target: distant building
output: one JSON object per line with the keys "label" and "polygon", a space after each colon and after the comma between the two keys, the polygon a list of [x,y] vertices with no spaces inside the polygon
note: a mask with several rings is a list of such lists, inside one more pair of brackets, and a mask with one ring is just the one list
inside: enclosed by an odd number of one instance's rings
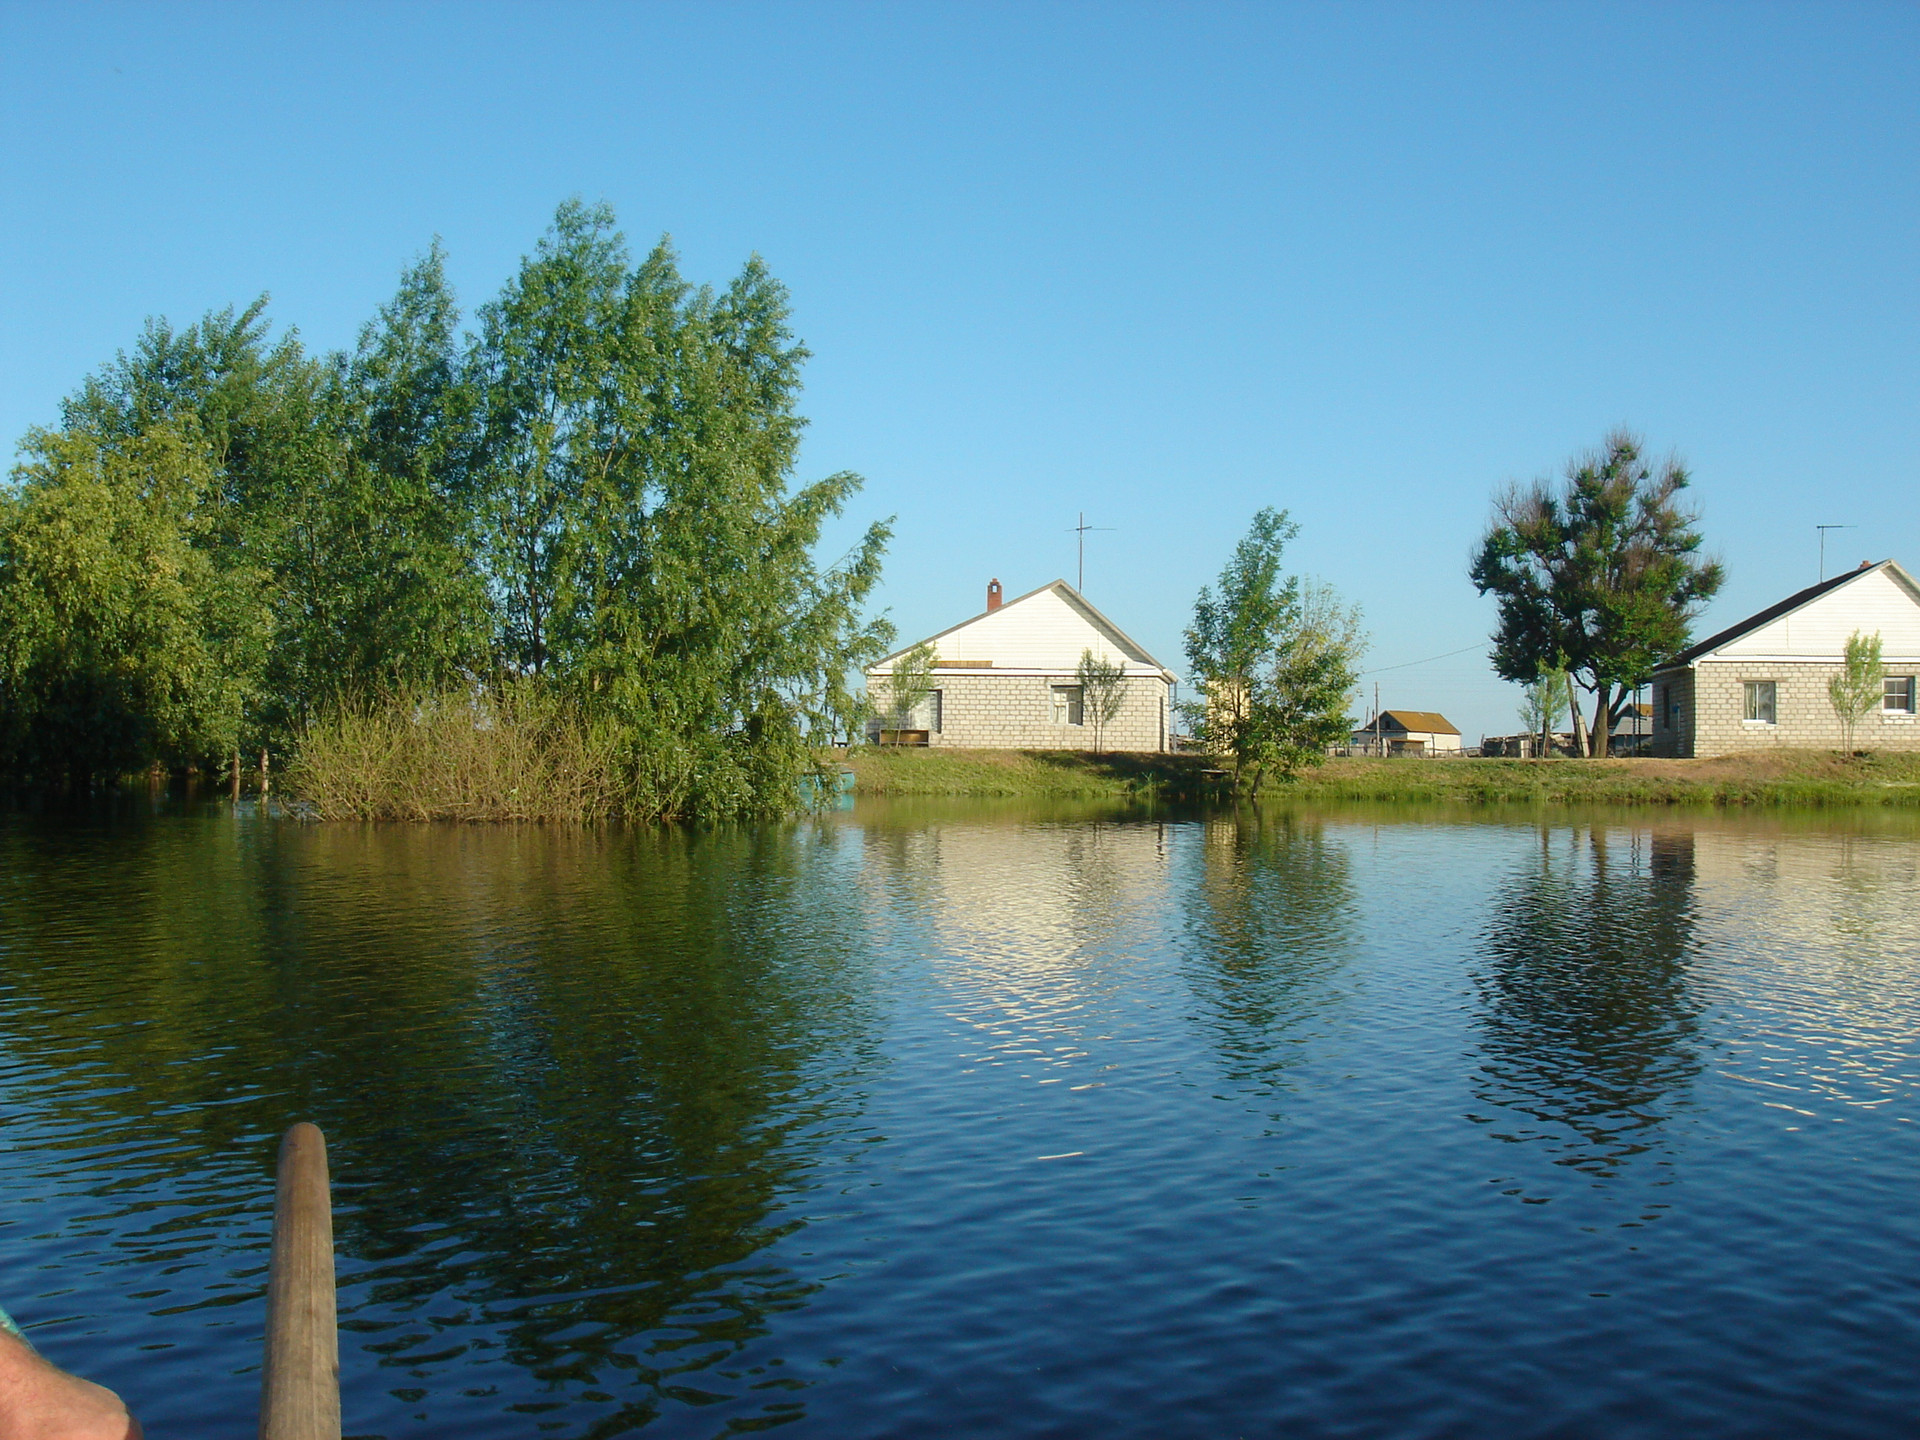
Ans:
{"label": "distant building", "polygon": [[1352,735],[1352,748],[1359,753],[1398,755],[1432,755],[1462,752],[1461,736],[1459,730],[1440,713],[1408,710],[1385,710]]}
{"label": "distant building", "polygon": [[[1061,579],[1002,604],[1000,581],[989,582],[984,612],[930,638],[936,652],[932,693],[898,726],[876,720],[869,727],[874,738],[943,748],[1094,749],[1096,731],[1076,674],[1084,650],[1123,667],[1125,687],[1120,711],[1099,736],[1103,750],[1164,751],[1171,748],[1171,699],[1176,677]],[[915,646],[908,646],[881,660],[866,672],[870,692],[883,699],[895,665]]]}
{"label": "distant building", "polygon": [[1920,724],[1916,720],[1916,680],[1920,678],[1920,584],[1889,559],[1810,586],[1687,649],[1653,675],[1653,752],[1662,756],[1701,757],[1786,747],[1836,748],[1845,743],[1842,727],[1828,696],[1828,680],[1842,670],[1845,643],[1854,632],[1880,635],[1886,675],[1881,705],[1859,726],[1854,743],[1862,749],[1920,750]]}

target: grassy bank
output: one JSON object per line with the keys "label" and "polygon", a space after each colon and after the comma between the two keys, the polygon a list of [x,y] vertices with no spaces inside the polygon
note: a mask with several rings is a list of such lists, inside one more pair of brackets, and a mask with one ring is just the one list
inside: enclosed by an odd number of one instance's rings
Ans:
{"label": "grassy bank", "polygon": [[[1833,752],[1784,751],[1708,760],[1335,759],[1289,784],[1269,784],[1267,798],[1496,804],[1669,804],[1736,806],[1920,805],[1920,755],[1873,755],[1846,761]],[[902,796],[1020,796],[1093,799],[1204,798],[1221,792],[1211,757],[1191,755],[1093,755],[1079,752],[856,749],[847,755],[860,794]]]}

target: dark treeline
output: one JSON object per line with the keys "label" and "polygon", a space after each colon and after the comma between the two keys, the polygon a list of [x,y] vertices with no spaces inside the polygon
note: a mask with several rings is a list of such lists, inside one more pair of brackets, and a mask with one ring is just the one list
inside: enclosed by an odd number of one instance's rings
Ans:
{"label": "dark treeline", "polygon": [[858,703],[845,678],[886,649],[888,626],[862,618],[889,531],[876,524],[840,565],[816,566],[815,541],[862,482],[848,472],[790,488],[803,420],[795,411],[805,350],[790,333],[787,294],[756,257],[722,291],[689,285],[664,241],[635,264],[608,208],[571,202],[466,334],[437,242],[344,354],[310,354],[292,331],[273,337],[262,300],[177,330],[159,320],[64,402],[59,426],[29,433],[0,510],[0,768],[37,783],[79,784],[158,766],[217,774],[271,752],[339,813],[437,813],[378,795],[393,758],[353,752],[372,733],[399,745],[420,715],[470,714],[475,737],[530,721],[592,756],[590,798],[568,802],[566,814],[642,817],[746,814],[789,806],[821,738],[851,730]]}

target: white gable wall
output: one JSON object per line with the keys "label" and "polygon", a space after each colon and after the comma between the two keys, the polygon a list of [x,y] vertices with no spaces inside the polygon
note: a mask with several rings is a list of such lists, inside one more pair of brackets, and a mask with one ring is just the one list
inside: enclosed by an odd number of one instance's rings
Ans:
{"label": "white gable wall", "polygon": [[[1066,674],[1076,669],[1084,650],[1091,649],[1097,658],[1119,663],[1132,675],[1162,675],[1153,659],[1102,625],[1055,584],[969,621],[933,639],[938,662],[991,662],[991,669]],[[872,674],[890,673],[895,656],[874,667]]]}
{"label": "white gable wall", "polygon": [[1841,656],[1851,633],[1880,633],[1885,658],[1920,659],[1920,602],[1885,568],[1867,573],[1855,582],[1837,587],[1799,609],[1729,642],[1713,652],[1713,658],[1770,656],[1824,658]]}

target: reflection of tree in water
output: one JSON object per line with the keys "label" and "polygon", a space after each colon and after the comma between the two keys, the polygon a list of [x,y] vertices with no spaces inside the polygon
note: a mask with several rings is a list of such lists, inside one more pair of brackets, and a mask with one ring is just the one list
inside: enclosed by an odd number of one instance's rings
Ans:
{"label": "reflection of tree in water", "polygon": [[1206,824],[1202,876],[1188,893],[1186,927],[1198,960],[1193,969],[1193,989],[1206,1007],[1229,1078],[1274,1085],[1297,1063],[1301,1047],[1321,1032],[1317,1021],[1338,997],[1331,978],[1347,964],[1355,948],[1355,891],[1348,854],[1311,818],[1250,810]]}
{"label": "reflection of tree in water", "polygon": [[[1586,833],[1542,830],[1538,858],[1496,893],[1474,980],[1482,1000],[1479,1099],[1508,1114],[1505,1122],[1484,1115],[1502,1141],[1545,1143],[1559,1163],[1606,1177],[1659,1143],[1659,1128],[1681,1103],[1701,1065],[1692,1045],[1702,1007],[1690,994],[1685,963],[1692,938],[1693,842],[1689,832],[1658,832],[1624,841],[1597,828]],[[1567,839],[1568,849],[1555,852],[1555,836]]]}
{"label": "reflection of tree in water", "polygon": [[[179,1140],[155,1183],[205,1184],[204,1169],[267,1198],[274,1131],[295,1116],[319,1121],[333,1147],[347,1373],[365,1389],[374,1377],[354,1349],[394,1367],[385,1417],[408,1429],[416,1412],[463,1433],[508,1433],[565,1407],[568,1432],[621,1433],[674,1403],[705,1403],[716,1424],[753,1425],[797,1414],[799,1379],[729,1373],[730,1360],[817,1285],[755,1256],[798,1223],[779,1212],[847,1123],[834,1073],[859,1063],[864,1011],[856,972],[857,918],[828,879],[830,831],[601,837],[555,832],[330,829],[265,833],[221,860],[220,839],[165,826],[105,848],[106,872],[49,861],[45,847],[9,846],[34,883],[13,885],[2,906],[13,988],[0,1005],[0,1052],[85,1052],[95,1072],[82,1089],[50,1069],[37,1105],[95,1146],[112,1131]],[[242,1298],[210,1285],[187,1309]],[[105,1031],[126,1040],[114,1055],[88,1042]],[[158,1253],[130,1235],[127,1264]],[[94,889],[117,903],[75,910]]]}

